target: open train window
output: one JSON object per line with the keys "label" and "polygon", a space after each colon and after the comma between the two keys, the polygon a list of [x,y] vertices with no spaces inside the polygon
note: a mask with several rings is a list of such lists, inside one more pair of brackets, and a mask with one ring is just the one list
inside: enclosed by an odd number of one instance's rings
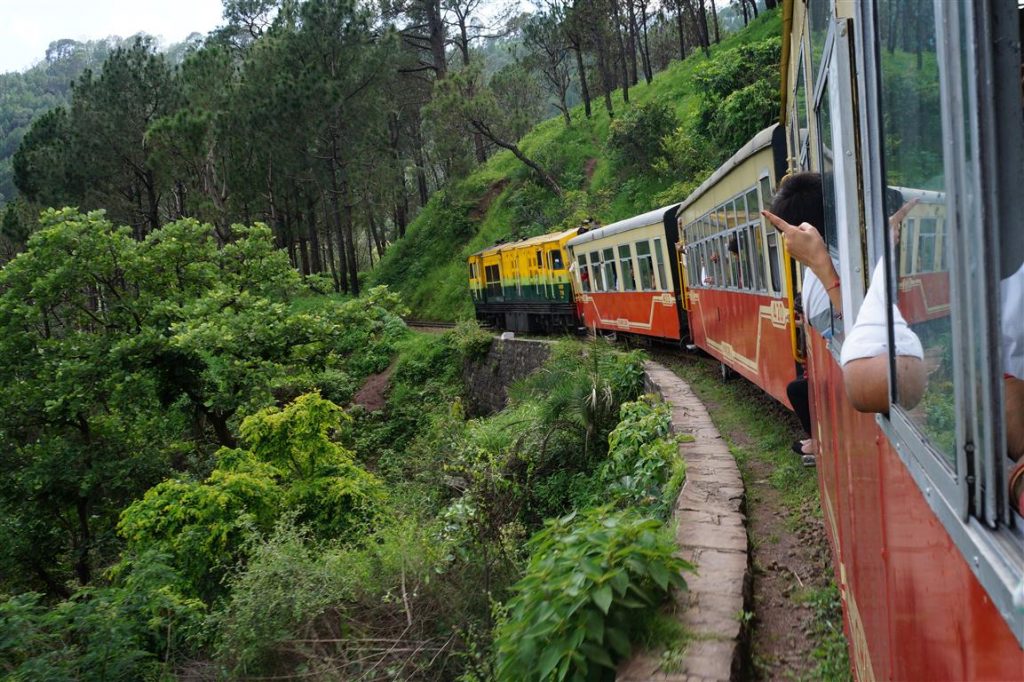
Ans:
{"label": "open train window", "polygon": [[550,263],[550,269],[555,270],[564,270],[564,264],[561,251],[556,249],[549,251]]}
{"label": "open train window", "polygon": [[585,292],[591,292],[591,281],[586,257],[584,254],[580,254],[577,259],[581,289]]}
{"label": "open train window", "polygon": [[604,279],[608,290],[614,291],[618,291],[618,277],[614,251],[612,248],[605,248],[603,252]]}
{"label": "open train window", "polygon": [[502,295],[502,289],[499,265],[489,265],[485,267],[485,278],[486,282],[485,287],[486,292],[489,297]]}
{"label": "open train window", "polygon": [[593,290],[596,292],[602,292],[606,290],[606,286],[602,274],[602,268],[599,254],[596,250],[589,254],[591,269]]}
{"label": "open train window", "polygon": [[639,282],[639,288],[645,291],[652,291],[657,289],[657,284],[655,279],[652,255],[650,251],[650,241],[640,241],[635,243]]}
{"label": "open train window", "polygon": [[658,276],[658,280],[659,284],[657,288],[661,290],[669,290],[670,288],[666,275],[664,262],[664,258],[661,239],[656,238],[653,243],[656,260],[656,265]]}
{"label": "open train window", "polygon": [[637,289],[631,250],[629,244],[619,245],[618,249],[623,287],[623,291],[634,291]]}

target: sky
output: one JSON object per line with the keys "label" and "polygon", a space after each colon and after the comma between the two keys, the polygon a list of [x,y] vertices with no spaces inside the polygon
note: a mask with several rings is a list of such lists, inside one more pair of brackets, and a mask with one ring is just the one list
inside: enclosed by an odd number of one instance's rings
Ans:
{"label": "sky", "polygon": [[115,35],[126,37],[141,32],[159,37],[164,47],[180,41],[193,32],[205,34],[222,22],[222,0],[0,0],[0,73],[24,70],[43,59],[48,45],[57,39],[93,40]]}

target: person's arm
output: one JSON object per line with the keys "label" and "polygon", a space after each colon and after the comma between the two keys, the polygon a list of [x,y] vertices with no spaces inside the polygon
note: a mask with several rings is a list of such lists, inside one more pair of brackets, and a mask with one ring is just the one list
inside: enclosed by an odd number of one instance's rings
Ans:
{"label": "person's arm", "polygon": [[788,252],[794,259],[808,267],[822,283],[835,311],[841,315],[842,309],[842,301],[840,280],[821,234],[815,227],[805,222],[796,227],[769,211],[762,211],[762,215],[781,233]]}
{"label": "person's arm", "polygon": [[[847,333],[841,352],[840,364],[843,368],[845,390],[852,406],[860,412],[889,412],[888,374],[889,360],[888,325],[886,313],[884,267],[880,261],[872,274],[872,279],[854,325]],[[923,360],[923,349],[919,338],[909,327],[896,306],[892,306],[893,329],[896,346],[896,378],[899,401],[902,406],[909,409],[919,402],[927,385],[927,373]]]}

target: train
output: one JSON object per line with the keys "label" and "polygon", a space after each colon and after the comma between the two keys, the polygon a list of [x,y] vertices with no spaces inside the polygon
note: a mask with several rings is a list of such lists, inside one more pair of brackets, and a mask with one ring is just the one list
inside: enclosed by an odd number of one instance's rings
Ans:
{"label": "train", "polygon": [[[756,135],[692,193],[677,202],[600,228],[568,230],[482,251],[469,259],[477,316],[507,329],[584,329],[699,348],[790,408],[785,388],[799,373],[807,376],[823,515],[841,597],[853,675],[858,680],[1024,680],[1024,519],[1007,489],[1016,462],[1007,455],[1011,422],[1018,418],[1007,387],[1023,378],[1010,349],[1024,347],[1024,296],[1007,293],[1024,286],[1024,214],[1015,203],[1024,181],[1021,57],[1022,4],[993,0],[909,3],[904,0],[783,0],[780,121]],[[887,329],[904,323],[920,341],[928,381],[920,399],[904,397],[896,377],[895,344],[889,344],[889,409],[875,414],[856,411],[846,393],[840,360],[847,332],[862,308],[876,265],[884,270]],[[822,174],[825,210],[824,237],[841,281],[842,310],[826,326],[798,325],[802,267],[790,258],[782,239],[760,215],[786,176],[805,170]],[[520,265],[495,266],[522,248]],[[559,269],[544,252],[559,249]],[[523,269],[532,248],[537,267]]]}

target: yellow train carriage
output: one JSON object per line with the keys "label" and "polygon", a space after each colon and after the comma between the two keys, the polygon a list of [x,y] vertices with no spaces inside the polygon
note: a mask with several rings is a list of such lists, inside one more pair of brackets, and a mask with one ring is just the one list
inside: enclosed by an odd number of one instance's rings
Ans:
{"label": "yellow train carriage", "polygon": [[577,319],[573,288],[569,275],[565,244],[579,233],[576,228],[507,243],[499,244],[471,255],[468,260],[470,290],[478,320],[501,329],[523,332],[569,331],[577,327]]}

